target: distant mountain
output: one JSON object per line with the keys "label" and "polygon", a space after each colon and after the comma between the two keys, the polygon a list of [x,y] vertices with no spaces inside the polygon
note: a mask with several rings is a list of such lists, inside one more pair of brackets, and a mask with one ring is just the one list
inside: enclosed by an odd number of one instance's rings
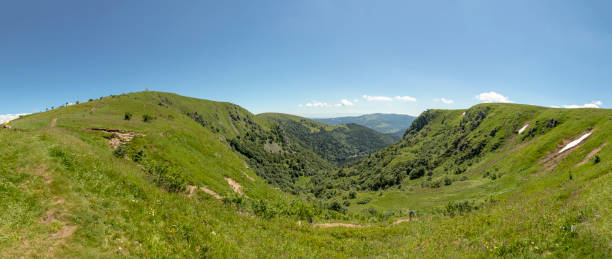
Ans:
{"label": "distant mountain", "polygon": [[369,114],[358,116],[345,117],[327,118],[314,118],[313,120],[332,125],[342,125],[352,123],[362,125],[377,131],[391,137],[395,142],[402,138],[403,134],[410,126],[415,117],[409,115],[395,114],[387,114],[377,113],[375,114]]}

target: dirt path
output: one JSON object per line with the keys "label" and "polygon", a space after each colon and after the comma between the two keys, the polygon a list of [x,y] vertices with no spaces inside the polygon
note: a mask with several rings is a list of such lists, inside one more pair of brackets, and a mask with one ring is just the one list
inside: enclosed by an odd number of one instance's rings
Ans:
{"label": "dirt path", "polygon": [[57,118],[54,118],[51,122],[49,127],[52,128],[54,128],[56,126],[57,122]]}
{"label": "dirt path", "polygon": [[314,227],[328,228],[335,227],[342,227],[357,228],[366,227],[363,225],[348,223],[317,223],[312,225]]}
{"label": "dirt path", "polygon": [[406,218],[408,219],[399,219],[393,222],[392,225],[394,225],[406,222],[417,221],[417,219],[415,218],[409,219],[411,218]]}
{"label": "dirt path", "polygon": [[222,197],[220,195],[213,191],[209,189],[204,187],[200,187],[199,189],[204,192],[212,196],[218,200],[222,200]]}
{"label": "dirt path", "polygon": [[238,193],[242,195],[243,193],[241,189],[243,187],[240,184],[231,178],[225,177],[225,179],[232,188],[234,192]]}
{"label": "dirt path", "polygon": [[582,161],[574,166],[574,168],[578,167],[585,164],[596,154],[604,147],[608,144],[607,142],[605,143],[591,151]]}
{"label": "dirt path", "polygon": [[252,182],[256,181],[255,180],[255,179],[248,175],[246,172],[242,171],[241,171],[245,176],[246,177]]}

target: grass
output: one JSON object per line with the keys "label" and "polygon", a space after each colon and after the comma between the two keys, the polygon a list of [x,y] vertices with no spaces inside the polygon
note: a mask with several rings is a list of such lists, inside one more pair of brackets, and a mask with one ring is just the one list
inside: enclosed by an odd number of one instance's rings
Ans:
{"label": "grass", "polygon": [[[506,150],[488,152],[473,162],[462,175],[468,178],[439,188],[420,187],[422,179],[403,181],[400,189],[393,187],[383,191],[358,193],[348,210],[361,213],[347,220],[369,224],[366,228],[312,228],[306,224],[295,224],[305,219],[282,210],[302,206],[294,197],[274,189],[244,165],[243,158],[219,140],[219,136],[236,134],[228,120],[220,116],[218,126],[206,129],[183,114],[192,106],[203,105],[210,109],[233,110],[232,106],[167,94],[146,92],[102,99],[32,115],[12,122],[13,130],[0,130],[0,254],[6,257],[96,257],[105,258],[128,257],[265,257],[269,258],[286,257],[386,257],[401,258],[444,257],[583,257],[606,258],[611,256],[612,222],[610,212],[610,194],[612,145],[606,145],[598,154],[602,161],[575,167],[591,150],[612,139],[612,113],[608,110],[581,109],[565,110],[516,105],[492,105],[494,113],[478,127],[484,132],[513,118],[502,131],[510,135],[528,121],[532,123],[554,117],[562,122],[558,127],[529,139],[506,138]],[[184,192],[169,192],[157,185],[146,171],[133,161],[115,156],[103,133],[89,128],[119,129],[146,135],[134,138],[132,147],[145,149],[150,159],[167,162],[181,169],[181,175],[188,184],[207,187],[230,199],[219,201],[201,192],[190,197]],[[590,129],[594,130],[593,135],[561,160],[553,170],[545,171],[541,159],[559,148],[565,139],[571,139]],[[371,220],[360,212],[370,207],[388,213],[409,208],[417,210],[417,220],[394,225],[387,221]],[[224,177],[230,177],[241,184],[249,201],[265,201],[270,210],[276,210],[272,217],[258,216],[234,194]],[[476,200],[481,202],[476,211],[451,217],[442,213],[448,201]],[[485,171],[497,167],[503,176],[495,180],[481,177]],[[157,118],[149,122],[140,120],[145,113]],[[355,203],[367,196],[373,200],[366,204]],[[125,111],[133,114],[132,120],[124,120]],[[325,221],[327,214],[320,214],[314,220]],[[390,159],[407,159],[400,152]],[[459,115],[464,111],[448,111],[449,116]],[[273,125],[267,120],[256,118],[263,125]],[[233,125],[240,132],[246,129],[243,125]],[[52,119],[57,119],[56,127],[50,128]],[[468,137],[479,138],[477,131]],[[256,179],[252,183],[244,174]],[[303,185],[308,178],[298,180]]]}

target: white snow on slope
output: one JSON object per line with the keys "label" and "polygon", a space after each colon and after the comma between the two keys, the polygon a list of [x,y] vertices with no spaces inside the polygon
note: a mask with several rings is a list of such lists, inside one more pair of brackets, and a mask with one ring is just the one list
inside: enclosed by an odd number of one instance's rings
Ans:
{"label": "white snow on slope", "polygon": [[578,145],[581,142],[589,136],[591,135],[591,132],[585,134],[579,138],[569,143],[562,149],[558,152],[559,154]]}
{"label": "white snow on slope", "polygon": [[518,130],[518,134],[522,134],[520,133],[524,132],[524,130],[530,125],[528,124],[524,125],[521,129]]}

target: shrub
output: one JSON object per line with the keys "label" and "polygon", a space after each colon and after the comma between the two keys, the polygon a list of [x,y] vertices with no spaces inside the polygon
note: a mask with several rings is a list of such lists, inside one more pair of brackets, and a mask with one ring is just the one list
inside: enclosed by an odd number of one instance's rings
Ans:
{"label": "shrub", "polygon": [[450,201],[445,208],[444,214],[453,217],[457,215],[462,215],[464,214],[478,209],[478,207],[476,206],[474,201],[468,201],[458,202]]}
{"label": "shrub", "polygon": [[127,111],[124,115],[124,120],[129,120],[127,121],[131,120],[132,116],[132,113],[128,112]]}
{"label": "shrub", "polygon": [[147,114],[143,114],[145,115],[142,115],[143,122],[150,122],[156,118],[152,116]]}
{"label": "shrub", "polygon": [[441,182],[440,180],[436,180],[437,181],[434,181],[431,183],[431,187],[434,188],[439,188],[441,186]]}
{"label": "shrub", "polygon": [[450,178],[446,177],[444,179],[444,184],[447,186],[452,184],[452,180]]}
{"label": "shrub", "polygon": [[357,200],[357,204],[361,204],[361,205],[369,203],[372,199],[369,197],[367,197],[362,199],[358,201]]}
{"label": "shrub", "polygon": [[601,160],[601,158],[597,155],[595,155],[592,160],[594,165],[595,164],[596,164],[600,162]]}
{"label": "shrub", "polygon": [[357,194],[355,191],[350,191],[352,192],[349,192],[348,198],[351,199],[355,199]]}
{"label": "shrub", "polygon": [[113,152],[114,155],[119,158],[124,158],[127,152],[127,147],[123,144],[121,145],[119,145]]}
{"label": "shrub", "polygon": [[181,192],[185,190],[186,184],[183,178],[182,179],[180,170],[169,165],[165,163],[158,163],[152,162],[147,168],[147,172],[153,177],[153,181],[159,186],[171,192]]}

